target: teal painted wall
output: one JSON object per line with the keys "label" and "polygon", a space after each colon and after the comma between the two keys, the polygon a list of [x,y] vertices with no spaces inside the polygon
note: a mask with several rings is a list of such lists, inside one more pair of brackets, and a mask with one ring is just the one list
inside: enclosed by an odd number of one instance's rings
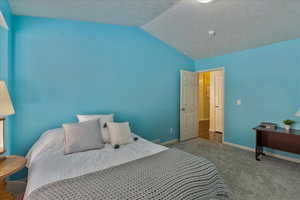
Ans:
{"label": "teal painted wall", "polygon": [[[294,118],[296,112],[300,107],[300,39],[278,43],[254,49],[247,50],[233,53],[222,56],[212,58],[196,60],[195,62],[196,70],[201,70],[225,66],[225,141],[254,148],[255,142],[255,134],[251,129],[263,121],[269,121],[281,124],[282,120],[289,118],[299,121],[295,127],[300,128],[300,118]],[[288,156],[300,158],[300,156],[276,151],[271,152],[278,153]],[[242,99],[242,105],[238,106],[234,104],[237,99]]]}
{"label": "teal painted wall", "polygon": [[[5,81],[10,92],[11,93],[12,93],[11,86],[11,75],[10,70],[12,63],[12,44],[13,40],[12,35],[12,17],[10,8],[8,3],[7,0],[0,0],[0,11],[3,13],[7,23],[10,28],[11,29],[7,30],[2,27],[0,27],[0,80],[4,80]],[[5,127],[6,133],[5,141],[6,153],[10,154],[11,145],[10,134],[10,118],[7,118]]]}
{"label": "teal painted wall", "polygon": [[[10,31],[6,31],[0,28],[0,78],[7,81],[15,105],[16,115],[9,118],[7,143],[8,153],[24,155],[44,130],[59,127],[62,123],[73,122],[77,113],[115,113],[118,121],[129,120],[133,126],[133,130],[143,137],[152,140],[160,138],[164,142],[178,137],[179,131],[179,69],[194,70],[200,70],[224,66],[226,79],[225,116],[225,141],[250,147],[254,147],[255,139],[251,128],[262,121],[273,121],[279,123],[285,118],[299,119],[292,117],[300,105],[299,99],[300,95],[299,85],[300,65],[300,39],[296,40],[283,42],[255,49],[247,50],[212,58],[194,61],[140,29],[135,27],[117,26],[66,20],[59,20],[17,16],[12,16],[7,1],[3,0],[0,3],[0,10],[4,12],[10,26]],[[242,106],[234,105],[237,98],[242,100]],[[169,133],[169,128],[174,128],[175,136]],[[295,155],[278,152],[274,152],[294,157],[300,158]],[[300,128],[299,122],[296,127]]]}
{"label": "teal painted wall", "polygon": [[[12,117],[13,128],[11,133],[13,144],[12,153],[24,155],[40,135],[48,129],[59,127],[64,123],[76,121],[75,115],[79,113],[85,114],[90,113],[115,113],[117,121],[130,121],[134,132],[150,140],[159,139],[165,141],[177,138],[179,133],[179,69],[194,70],[194,61],[153,37],[139,28],[74,21],[19,16],[14,18],[14,65],[12,70],[13,76],[12,82],[13,86],[16,115]],[[174,128],[175,135],[170,134],[169,128]]]}

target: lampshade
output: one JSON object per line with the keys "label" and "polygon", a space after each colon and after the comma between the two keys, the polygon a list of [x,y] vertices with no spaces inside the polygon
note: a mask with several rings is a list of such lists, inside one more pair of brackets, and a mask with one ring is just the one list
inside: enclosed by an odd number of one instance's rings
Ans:
{"label": "lampshade", "polygon": [[0,81],[0,117],[3,117],[14,114],[15,113],[9,94],[6,85],[4,81]]}
{"label": "lampshade", "polygon": [[300,117],[300,108],[295,115],[295,116]]}

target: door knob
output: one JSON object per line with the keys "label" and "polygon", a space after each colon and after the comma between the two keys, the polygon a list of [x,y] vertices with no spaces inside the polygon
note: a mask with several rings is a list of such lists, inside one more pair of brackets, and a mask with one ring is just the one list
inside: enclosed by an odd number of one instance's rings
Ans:
{"label": "door knob", "polygon": [[185,111],[185,108],[182,108],[181,111]]}

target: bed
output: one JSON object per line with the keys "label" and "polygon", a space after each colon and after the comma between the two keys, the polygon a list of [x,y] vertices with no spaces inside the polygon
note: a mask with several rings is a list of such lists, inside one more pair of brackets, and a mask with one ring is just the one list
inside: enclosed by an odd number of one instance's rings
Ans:
{"label": "bed", "polygon": [[76,200],[91,199],[183,199],[194,199],[221,200],[229,199],[229,192],[223,180],[212,163],[204,158],[194,156],[190,154],[174,149],[169,149],[163,146],[147,141],[139,136],[137,141],[122,146],[118,149],[114,149],[112,145],[108,144],[102,149],[64,155],[64,134],[63,129],[56,129],[45,132],[33,146],[27,155],[28,178],[28,182],[25,195],[25,200],[36,200],[40,199],[51,200],[67,200],[72,199]]}

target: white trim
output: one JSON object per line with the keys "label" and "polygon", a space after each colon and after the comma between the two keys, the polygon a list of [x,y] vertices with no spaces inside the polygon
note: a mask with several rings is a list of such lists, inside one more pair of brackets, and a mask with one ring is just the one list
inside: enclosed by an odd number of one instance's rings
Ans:
{"label": "white trim", "polygon": [[212,68],[204,70],[199,70],[194,72],[200,73],[203,72],[219,71],[222,70],[225,72],[225,67],[221,66],[223,67]]}
{"label": "white trim", "polygon": [[179,143],[179,140],[177,139],[172,139],[174,140],[170,140],[165,142],[160,143],[160,145],[167,145]]}
{"label": "white trim", "polygon": [[6,29],[7,30],[9,30],[9,28],[6,21],[4,16],[2,12],[0,10],[0,26]]}
{"label": "white trim", "polygon": [[245,150],[253,152],[255,152],[255,149],[245,146],[241,145],[228,142],[224,142],[223,144],[231,146]]}
{"label": "white trim", "polygon": [[[300,163],[300,159],[294,158],[289,157],[273,153],[268,152],[264,152],[266,155],[270,156],[284,160],[291,161],[291,162]],[[248,147],[241,145],[236,144],[228,142],[223,142],[223,144],[238,148],[249,151],[254,152],[255,152],[255,149],[253,148]]]}

